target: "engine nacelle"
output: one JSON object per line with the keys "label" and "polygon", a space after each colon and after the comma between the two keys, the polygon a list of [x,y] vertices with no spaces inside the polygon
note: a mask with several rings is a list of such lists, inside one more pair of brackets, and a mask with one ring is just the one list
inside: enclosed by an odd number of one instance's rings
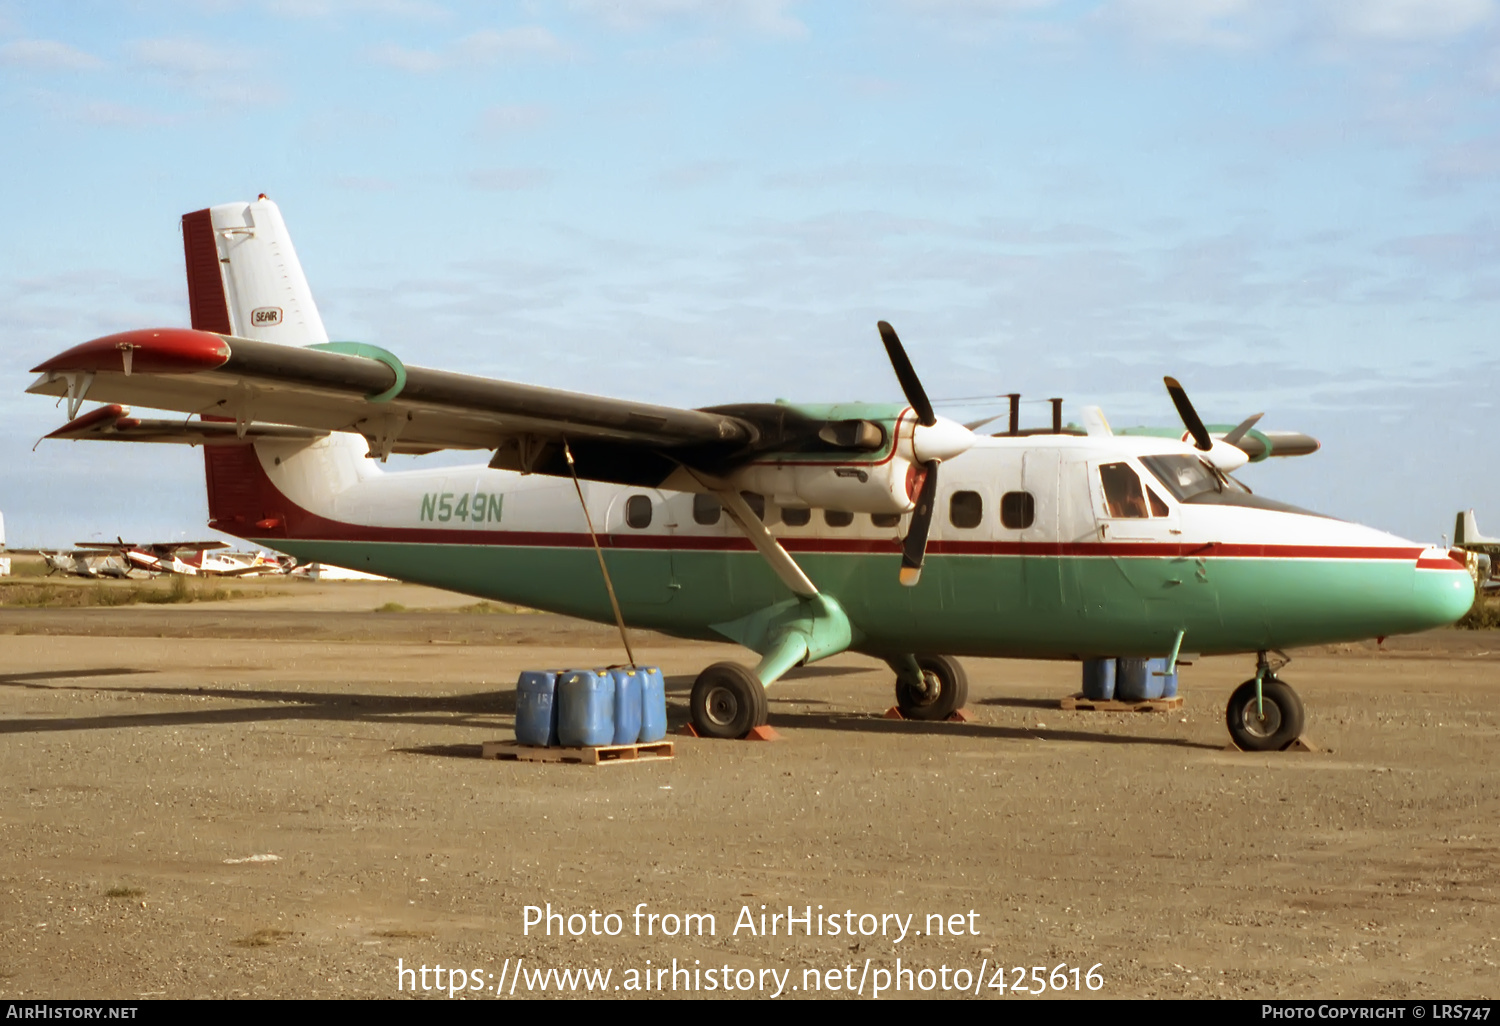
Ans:
{"label": "engine nacelle", "polygon": [[807,507],[876,514],[899,514],[911,511],[921,484],[922,468],[898,454],[878,463],[843,463],[782,461],[753,463],[739,469],[728,479],[736,490],[759,493],[781,507]]}

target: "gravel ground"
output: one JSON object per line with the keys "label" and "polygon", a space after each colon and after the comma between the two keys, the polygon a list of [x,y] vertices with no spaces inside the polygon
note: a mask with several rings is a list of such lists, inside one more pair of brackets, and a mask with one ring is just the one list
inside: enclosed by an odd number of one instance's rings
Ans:
{"label": "gravel ground", "polygon": [[[1256,755],[1227,751],[1222,707],[1253,661],[1211,658],[1183,670],[1184,708],[1171,713],[1060,712],[1056,700],[1076,690],[1078,665],[969,659],[971,723],[926,725],[878,718],[892,700],[890,672],[872,660],[846,655],[798,672],[770,692],[778,743],[676,740],[673,761],[592,767],[480,760],[479,743],[510,737],[518,671],[618,660],[613,631],[554,616],[459,612],[462,601],[407,585],[324,585],[201,605],[0,612],[0,998],[273,997],[426,997],[538,996],[568,988],[533,978],[536,970],[609,970],[594,992],[650,996],[680,994],[752,986],[752,994],[818,995],[933,983],[928,995],[1009,997],[1020,966],[1085,997],[1084,973],[1097,966],[1101,996],[1494,998],[1500,987],[1500,633],[1452,631],[1299,654],[1283,676],[1303,694],[1316,753]],[[638,635],[638,653],[667,672],[670,722],[682,724],[694,674],[743,650]],[[549,905],[586,933],[524,926],[528,907]],[[713,914],[714,933],[663,935],[688,914]],[[786,936],[786,907],[817,918]]]}

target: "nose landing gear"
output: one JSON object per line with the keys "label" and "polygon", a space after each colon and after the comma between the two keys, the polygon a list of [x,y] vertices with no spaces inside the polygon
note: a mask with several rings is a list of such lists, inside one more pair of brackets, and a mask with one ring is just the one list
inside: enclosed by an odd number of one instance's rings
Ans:
{"label": "nose landing gear", "polygon": [[1301,735],[1306,720],[1302,700],[1292,688],[1275,676],[1275,672],[1284,662],[1273,668],[1268,661],[1266,652],[1260,652],[1257,676],[1240,685],[1231,696],[1226,711],[1227,726],[1234,744],[1243,751],[1277,751],[1287,748]]}
{"label": "nose landing gear", "polygon": [[941,655],[921,655],[889,660],[889,664],[897,671],[896,692],[897,705],[903,717],[910,720],[938,721],[947,719],[967,702],[967,678],[962,666],[953,658]]}

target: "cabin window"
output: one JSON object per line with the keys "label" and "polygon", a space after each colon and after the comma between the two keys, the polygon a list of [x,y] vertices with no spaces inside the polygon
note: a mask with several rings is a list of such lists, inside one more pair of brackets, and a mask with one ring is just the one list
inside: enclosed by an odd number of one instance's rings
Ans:
{"label": "cabin window", "polygon": [[757,518],[764,522],[766,521],[766,501],[764,496],[758,493],[750,492],[742,492],[741,496]]}
{"label": "cabin window", "polygon": [[1031,493],[1024,491],[1006,492],[1002,497],[1000,510],[1002,523],[1006,528],[1017,530],[1028,528],[1033,524],[1035,517],[1035,502]]}
{"label": "cabin window", "polygon": [[978,527],[982,521],[983,503],[979,493],[971,491],[958,491],[953,494],[950,500],[950,521],[955,527],[968,529]]}
{"label": "cabin window", "polygon": [[1127,463],[1119,462],[1100,465],[1099,469],[1108,515],[1114,518],[1147,518],[1149,514],[1140,478]]}
{"label": "cabin window", "polygon": [[783,523],[789,526],[796,527],[806,526],[810,522],[811,510],[805,507],[782,507],[781,512],[781,518]]}
{"label": "cabin window", "polygon": [[715,495],[696,493],[693,497],[693,518],[695,523],[706,526],[710,526],[718,523],[722,513],[721,501]]}
{"label": "cabin window", "polygon": [[899,524],[901,515],[893,513],[879,513],[871,515],[871,520],[873,525],[878,528],[894,528]]}
{"label": "cabin window", "polygon": [[652,519],[652,503],[649,497],[644,495],[633,495],[626,502],[625,517],[627,525],[634,529],[643,529],[650,526]]}
{"label": "cabin window", "polygon": [[837,528],[843,528],[851,525],[854,517],[853,512],[831,509],[824,509],[823,514],[825,523],[830,527]]}
{"label": "cabin window", "polygon": [[1153,488],[1147,486],[1147,494],[1150,502],[1151,512],[1153,517],[1165,517],[1169,515],[1169,509],[1165,502],[1156,492]]}

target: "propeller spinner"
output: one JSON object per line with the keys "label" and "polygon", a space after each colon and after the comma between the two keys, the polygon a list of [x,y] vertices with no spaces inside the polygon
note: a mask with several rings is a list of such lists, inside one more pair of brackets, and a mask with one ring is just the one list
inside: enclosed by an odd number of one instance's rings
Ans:
{"label": "propeller spinner", "polygon": [[964,453],[974,442],[973,433],[964,426],[936,415],[929,399],[895,331],[888,322],[879,321],[878,328],[891,363],[908,403],[918,418],[912,437],[913,454],[921,469],[912,519],[903,544],[902,560],[899,578],[903,586],[912,587],[919,582],[936,499],[939,463]]}

